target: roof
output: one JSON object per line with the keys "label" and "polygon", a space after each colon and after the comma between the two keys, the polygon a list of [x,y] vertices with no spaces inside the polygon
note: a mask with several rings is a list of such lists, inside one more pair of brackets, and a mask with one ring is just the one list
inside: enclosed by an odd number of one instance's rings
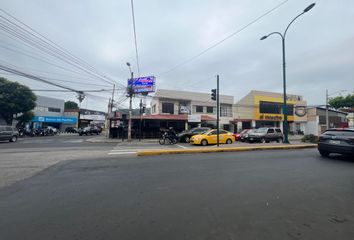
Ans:
{"label": "roof", "polygon": [[[328,111],[331,112],[341,113],[342,114],[346,115],[349,113],[341,111],[332,109],[329,108]],[[324,107],[308,107],[308,109],[315,109],[313,108],[319,109],[325,111],[326,111],[326,108]]]}
{"label": "roof", "polygon": [[[158,114],[156,115],[148,115],[142,116],[142,119],[157,120],[172,120],[183,121],[187,121],[188,119],[188,115],[182,115]],[[216,119],[210,116],[206,115],[201,115],[201,120],[204,121],[215,121]],[[140,117],[138,116],[133,116],[132,119],[140,119]]]}

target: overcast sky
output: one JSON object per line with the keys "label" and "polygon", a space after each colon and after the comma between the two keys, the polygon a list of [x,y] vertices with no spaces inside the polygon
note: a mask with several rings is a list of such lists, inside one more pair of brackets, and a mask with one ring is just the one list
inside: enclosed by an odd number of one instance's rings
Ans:
{"label": "overcast sky", "polygon": [[[220,74],[220,94],[234,95],[236,101],[252,90],[282,92],[282,68],[281,39],[276,34],[260,42],[260,37],[274,31],[284,31],[288,23],[314,1],[302,0],[259,0],[255,1],[239,0],[182,0],[178,1],[164,0],[134,0],[135,14],[140,70],[140,75],[156,75],[157,88],[196,91],[209,93],[216,83],[215,75]],[[121,84],[115,98],[125,100],[122,88],[130,74],[126,62],[131,62],[133,71],[137,75],[132,18],[130,0],[76,0],[49,1],[45,0],[1,0],[1,8],[94,67]],[[335,93],[341,90],[354,91],[354,0],[317,0],[314,8],[295,21],[288,31],[286,40],[287,80],[287,93],[303,95],[310,105],[325,104],[325,89],[329,88],[329,93]],[[89,78],[86,73],[79,74],[67,71],[7,49],[15,49],[20,52],[29,51],[31,56],[45,56],[46,61],[80,72],[76,69],[55,58],[28,47],[22,42],[9,37],[0,28],[0,63],[14,65],[22,70],[32,74],[78,83],[56,82],[81,90],[110,88],[109,84],[99,79]],[[165,73],[250,23],[282,2],[280,7],[226,41],[197,58],[167,73]],[[90,94],[80,106],[98,110],[106,110],[110,92]],[[52,86],[15,76],[4,74],[0,70],[0,76],[23,83],[34,89],[59,89]],[[75,101],[75,93],[45,92],[35,93]],[[6,16],[2,11],[0,16]]]}

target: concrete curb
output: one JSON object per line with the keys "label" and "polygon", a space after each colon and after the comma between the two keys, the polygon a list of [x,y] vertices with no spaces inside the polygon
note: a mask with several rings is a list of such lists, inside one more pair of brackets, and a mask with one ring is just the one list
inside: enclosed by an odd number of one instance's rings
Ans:
{"label": "concrete curb", "polygon": [[248,147],[244,147],[222,148],[209,148],[187,149],[165,150],[147,150],[139,151],[137,152],[137,156],[152,156],[156,155],[175,154],[182,154],[203,153],[208,153],[213,152],[211,153],[220,152],[232,152],[245,151],[266,150],[288,149],[291,149],[313,148],[317,147],[317,144],[298,144],[298,145],[276,146],[268,146]]}

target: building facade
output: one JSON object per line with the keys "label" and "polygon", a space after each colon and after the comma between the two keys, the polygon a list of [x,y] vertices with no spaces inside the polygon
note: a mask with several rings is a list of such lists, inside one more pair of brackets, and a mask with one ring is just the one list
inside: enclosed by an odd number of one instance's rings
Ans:
{"label": "building facade", "polygon": [[[313,108],[308,108],[307,113],[308,111],[308,120],[305,127],[305,133],[308,134],[312,134],[318,136],[326,130],[326,110],[325,108],[317,107],[311,107]],[[347,117],[347,113],[340,111],[330,109],[328,110],[329,122],[329,128],[335,128],[348,127]]]}
{"label": "building facade", "polygon": [[[258,91],[253,90],[234,105],[233,114],[234,122],[237,127],[237,131],[241,131],[243,129],[256,128],[268,126],[283,128],[284,115],[283,112],[283,94],[270,92]],[[287,94],[287,112],[289,127],[288,129],[290,133],[304,133],[307,120],[307,102],[303,100],[303,96],[298,95]]]}
{"label": "building facade", "polygon": [[[168,118],[171,120],[175,119],[183,122],[182,125],[183,129],[187,129],[199,126],[205,126],[216,127],[216,101],[211,100],[211,95],[208,93],[203,93],[160,89],[158,89],[153,97],[151,104],[151,115],[155,116],[156,119],[159,115],[161,119]],[[233,119],[232,108],[234,100],[234,96],[220,95],[220,127],[226,130],[233,131],[233,125],[231,124]]]}

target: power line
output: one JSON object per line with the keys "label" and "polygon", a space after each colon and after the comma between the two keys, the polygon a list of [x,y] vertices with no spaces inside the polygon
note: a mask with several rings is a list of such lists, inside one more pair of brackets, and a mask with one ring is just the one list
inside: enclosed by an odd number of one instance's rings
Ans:
{"label": "power line", "polygon": [[[10,14],[5,11],[1,9],[0,10],[4,13],[21,24],[27,28],[25,28],[13,22],[4,16],[0,16],[3,19],[5,19],[5,25],[1,23],[1,28],[12,35],[13,35],[25,42],[30,43],[33,47],[33,45],[50,55],[58,58],[67,63],[76,67],[85,72],[95,76],[96,78],[100,78],[101,80],[111,84],[113,84],[117,81],[111,79],[99,72],[94,67],[90,65],[86,62],[70,53],[68,51],[52,41],[36,31]],[[6,22],[11,26],[10,28],[6,26]]]}
{"label": "power line", "polygon": [[134,33],[135,46],[136,58],[137,63],[138,75],[140,78],[140,70],[138,54],[137,37],[136,33],[136,29],[135,18],[134,9],[133,0],[131,0],[132,16],[133,27]]}
{"label": "power line", "polygon": [[261,19],[268,15],[289,1],[290,0],[285,0],[268,11],[258,17],[252,21],[236,31],[232,33],[223,39],[217,42],[199,53],[195,55],[176,65],[170,69],[166,71],[159,74],[157,75],[159,76],[164,75],[173,71],[179,68],[196,59],[224,42],[229,39],[241,32],[250,26],[257,22]]}

